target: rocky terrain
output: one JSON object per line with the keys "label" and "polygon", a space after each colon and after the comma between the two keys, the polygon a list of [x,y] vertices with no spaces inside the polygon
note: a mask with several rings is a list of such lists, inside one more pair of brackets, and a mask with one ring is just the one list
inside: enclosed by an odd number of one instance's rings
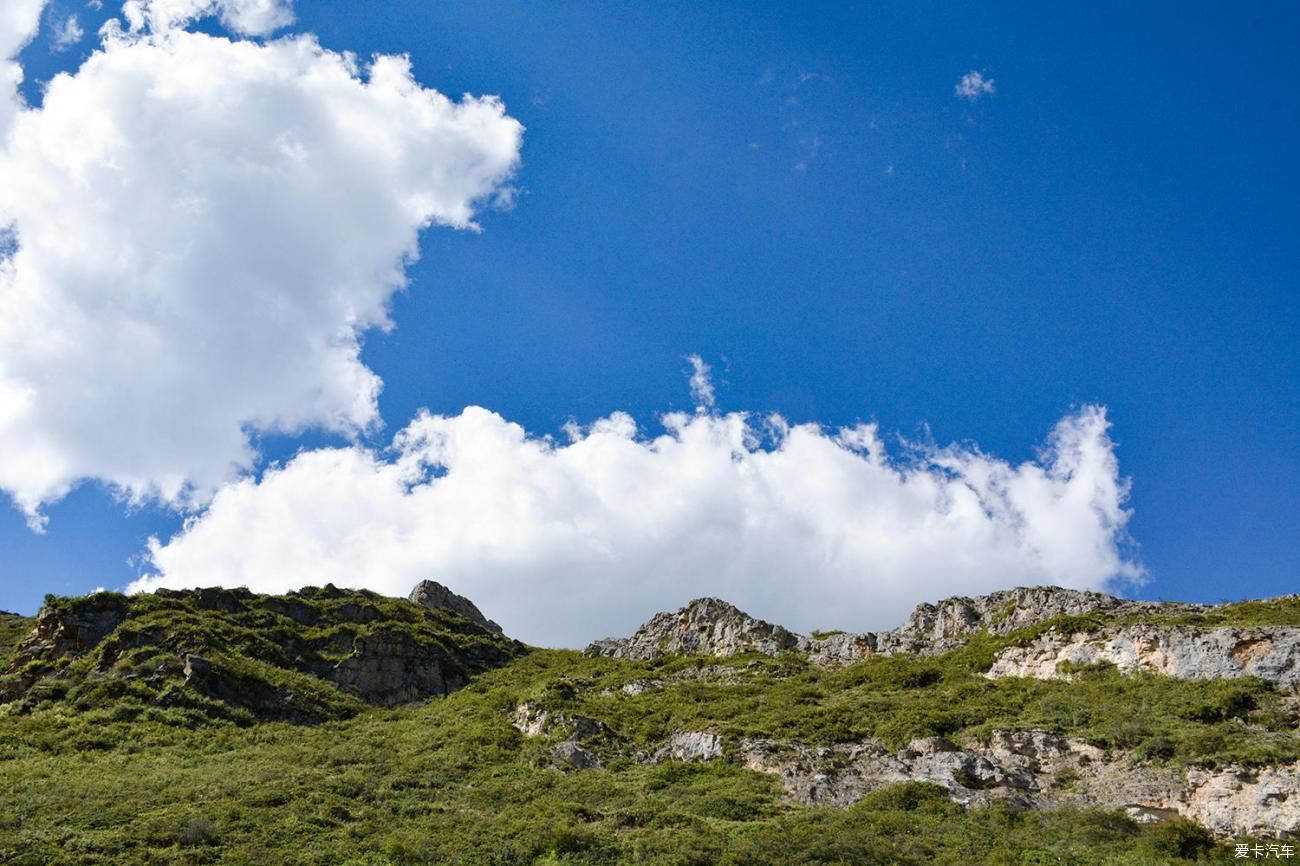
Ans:
{"label": "rocky terrain", "polygon": [[[975,636],[1019,637],[996,651],[985,678],[1069,679],[1081,673],[1110,667],[1122,674],[1142,673],[1178,679],[1227,680],[1250,677],[1294,692],[1300,683],[1300,625],[1241,626],[1212,624],[1231,607],[1130,601],[1098,593],[1050,587],[1032,587],[919,605],[904,625],[892,631],[836,634],[817,639],[759,620],[716,598],[699,598],[680,610],[656,614],[629,638],[597,640],[585,650],[588,656],[622,659],[654,659],[681,653],[726,657],[746,653],[800,653],[819,666],[841,666],[872,657],[941,655],[963,649]],[[1173,813],[1192,818],[1221,836],[1300,832],[1300,763],[1261,768],[1232,765],[1216,768],[1154,766],[1127,751],[1106,751],[1084,740],[1042,730],[993,730],[985,742],[954,743],[943,737],[921,737],[894,751],[875,740],[818,746],[766,738],[744,738],[730,745],[737,759],[752,769],[778,775],[789,797],[804,804],[851,805],[869,792],[904,781],[925,781],[941,786],[963,804],[1008,800],[1041,809],[1064,805],[1121,810],[1140,821],[1158,821]],[[706,731],[674,732],[659,751],[637,755],[642,760],[722,758],[723,742]],[[642,682],[623,687],[637,693],[662,684]],[[1297,597],[1275,600],[1287,607],[1296,607]]]}
{"label": "rocky terrain", "polygon": [[0,613],[0,780],[21,805],[0,816],[0,862],[623,863],[905,863],[1035,862],[1144,864],[1221,857],[1228,842],[1300,837],[1300,596],[1216,606],[1141,602],[1047,586],[919,605],[903,625],[891,631],[802,635],[709,597],[654,616],[629,637],[598,640],[581,653],[531,648],[509,639],[473,602],[430,580],[402,600],[328,586],[273,597],[223,589],[50,598],[36,619]]}
{"label": "rocky terrain", "polygon": [[[733,655],[749,651],[771,655],[787,650],[807,655],[815,664],[841,665],[871,657],[904,654],[934,656],[963,648],[974,635],[1006,636],[1047,625],[1030,643],[1003,647],[986,675],[1043,678],[1068,677],[1073,670],[1092,665],[1113,665],[1125,673],[1140,670],[1183,679],[1219,679],[1253,676],[1285,687],[1300,684],[1300,626],[1276,625],[1256,628],[1219,625],[1178,625],[1174,621],[1193,617],[1214,620],[1215,606],[1131,601],[1099,593],[1051,587],[1031,587],[919,605],[901,628],[883,632],[837,633],[821,638],[808,637],[752,617],[718,598],[699,598],[678,611],[658,613],[629,637],[599,640],[586,647],[587,655],[627,659],[652,659],[672,654]],[[1296,606],[1298,596],[1282,600]]]}

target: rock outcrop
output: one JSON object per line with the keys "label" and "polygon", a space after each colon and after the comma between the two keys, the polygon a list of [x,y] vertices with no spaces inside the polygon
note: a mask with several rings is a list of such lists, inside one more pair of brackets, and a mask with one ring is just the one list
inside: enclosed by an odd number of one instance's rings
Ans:
{"label": "rock outcrop", "polygon": [[[670,654],[727,656],[749,651],[772,655],[788,650],[806,654],[813,663],[829,666],[849,664],[868,657],[902,654],[938,655],[962,648],[977,633],[1004,636],[1052,621],[1084,620],[1085,631],[1049,628],[1026,645],[1003,648],[988,675],[1049,678],[1069,675],[1070,667],[1112,663],[1123,672],[1146,671],[1189,680],[1254,676],[1281,686],[1300,685],[1300,626],[1235,627],[1140,624],[1144,618],[1204,618],[1213,606],[1176,603],[1131,601],[1099,593],[1051,587],[1030,587],[919,605],[901,628],[883,632],[835,633],[814,639],[753,617],[716,598],[697,599],[678,611],[658,613],[628,638],[610,638],[589,644],[586,655],[646,660]],[[1109,621],[1138,622],[1131,625],[1105,625]]]}
{"label": "rock outcrop", "polygon": [[587,655],[631,659],[652,659],[668,654],[693,654],[723,656],[752,651],[773,655],[785,649],[807,649],[807,639],[793,633],[782,627],[751,617],[727,602],[714,598],[701,598],[693,601],[679,611],[658,613],[627,639],[611,638],[593,643],[586,650]]}
{"label": "rock outcrop", "polygon": [[569,770],[601,769],[602,763],[595,749],[590,746],[591,741],[609,739],[611,732],[601,723],[581,715],[548,711],[529,701],[516,706],[511,718],[511,724],[528,738],[564,736],[550,751],[550,765],[558,769]]}
{"label": "rock outcrop", "polygon": [[722,738],[716,734],[705,731],[676,731],[671,734],[665,742],[652,756],[652,760],[657,763],[670,760],[681,761],[711,760],[722,756]]}
{"label": "rock outcrop", "polygon": [[[935,604],[920,604],[901,628],[883,632],[835,633],[819,638],[808,637],[751,616],[724,601],[714,598],[699,598],[678,611],[657,613],[629,638],[610,638],[592,643],[586,650],[587,655],[637,659],[655,658],[667,654],[697,654],[723,656],[749,651],[773,654],[789,649],[808,654],[814,662],[830,665],[850,663],[869,656],[905,653],[934,655],[962,647],[969,636],[982,631],[1002,635],[1061,616],[1079,616],[1101,612],[1138,613],[1161,606],[1143,602],[1133,602],[1099,593],[1051,587],[1033,587],[1009,590],[978,597],[953,597]],[[1180,609],[1195,610],[1199,607],[1181,604]]]}
{"label": "rock outcrop", "polygon": [[457,594],[438,582],[425,579],[415,586],[407,598],[412,602],[433,610],[447,610],[480,625],[498,635],[502,634],[502,628],[495,622],[486,618],[475,604],[467,598]]}
{"label": "rock outcrop", "polygon": [[1110,754],[1082,740],[1046,731],[994,731],[988,744],[969,743],[961,747],[937,736],[914,741],[895,753],[874,742],[811,748],[794,743],[757,739],[741,741],[739,748],[745,767],[779,776],[790,800],[805,804],[851,805],[868,793],[903,781],[919,781],[940,785],[957,803],[986,804],[1001,800],[1033,808],[1076,807],[1123,811],[1138,822],[1156,822],[1178,814],[1195,821],[1220,837],[1300,835],[1300,765],[1254,769],[1233,766],[1217,769],[1165,767],[1135,762],[1129,754]]}
{"label": "rock outcrop", "polygon": [[1126,674],[1140,671],[1183,679],[1229,679],[1252,676],[1283,686],[1300,686],[1300,628],[1280,626],[1251,628],[1136,625],[1085,633],[1046,632],[1025,647],[1011,646],[1000,651],[986,677],[995,678],[1008,676],[1047,679],[1068,676],[1073,668],[1109,663]]}
{"label": "rock outcrop", "polygon": [[398,628],[385,628],[356,639],[352,653],[338,662],[323,678],[370,703],[385,706],[395,706],[449,693],[467,685],[468,673],[453,655],[440,647]]}
{"label": "rock outcrop", "polygon": [[917,606],[904,625],[897,630],[897,634],[931,642],[966,636],[979,632],[1003,635],[1062,616],[1079,617],[1097,613],[1148,614],[1157,611],[1187,613],[1207,610],[1206,606],[1177,603],[1159,603],[1131,601],[1097,592],[1039,586],[1017,588],[975,597],[952,597],[934,604],[924,603]]}
{"label": "rock outcrop", "polygon": [[115,593],[96,593],[78,604],[47,606],[42,611],[31,634],[19,643],[14,653],[10,672],[16,671],[35,661],[49,662],[77,657],[94,648],[127,618],[130,603],[126,597]]}

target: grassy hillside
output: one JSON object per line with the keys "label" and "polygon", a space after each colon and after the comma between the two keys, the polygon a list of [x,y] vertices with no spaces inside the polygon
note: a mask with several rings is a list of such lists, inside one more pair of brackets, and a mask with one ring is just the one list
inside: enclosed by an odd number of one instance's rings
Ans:
{"label": "grassy hillside", "polygon": [[[784,738],[815,746],[875,737],[895,748],[918,736],[983,737],[996,728],[1048,728],[1087,738],[1106,748],[1135,750],[1136,759],[1179,764],[1270,763],[1300,758],[1293,702],[1258,681],[1188,682],[1091,670],[1072,682],[982,678],[996,648],[1029,636],[977,637],[967,649],[938,658],[876,658],[839,670],[816,668],[800,657],[667,658],[645,662],[587,658],[568,651],[533,650],[494,670],[478,669],[468,688],[399,708],[373,707],[316,675],[322,666],[374,631],[402,623],[458,659],[511,651],[507,643],[460,619],[391,600],[337,591],[290,597],[315,611],[295,619],[277,611],[285,599],[244,598],[236,610],[207,609],[196,597],[133,598],[124,624],[86,655],[68,661],[0,709],[0,864],[142,864],[743,864],[1147,864],[1230,861],[1232,852],[1186,821],[1140,826],[1122,815],[1073,811],[1037,812],[1001,806],[963,810],[936,787],[912,782],[876,792],[851,808],[805,807],[787,802],[776,777],[746,770],[729,749],[744,735]],[[247,708],[192,691],[175,659],[196,651],[246,664],[246,676],[281,687],[312,712],[295,714],[296,722],[263,719]],[[510,721],[524,702],[564,717],[586,716],[602,726],[588,744],[603,760],[600,770],[555,770],[550,750],[567,734],[562,725],[548,736],[524,737]],[[710,730],[729,744],[722,758],[705,763],[643,763],[636,758],[679,730]],[[372,605],[383,616],[357,615],[348,603]]]}
{"label": "grassy hillside", "polygon": [[[220,719],[247,725],[273,719],[313,723],[351,717],[370,703],[387,703],[392,689],[351,687],[365,674],[360,665],[381,655],[419,660],[423,668],[435,668],[439,679],[414,683],[411,692],[446,691],[524,651],[524,647],[456,615],[367,592],[326,588],[311,588],[285,596],[258,596],[243,590],[215,590],[123,596],[107,592],[79,598],[47,597],[38,625],[40,641],[23,651],[12,648],[0,682],[0,699],[18,703],[18,712],[52,703],[119,724],[144,719],[188,727]],[[359,670],[335,670],[345,658]]]}
{"label": "grassy hillside", "polygon": [[7,668],[6,662],[15,645],[30,632],[35,622],[33,618],[25,617],[7,612],[0,611],[0,664]]}
{"label": "grassy hillside", "polygon": [[[1079,812],[1036,813],[996,807],[965,812],[932,786],[909,784],[877,793],[847,811],[784,804],[776,780],[730,763],[642,765],[629,757],[612,759],[605,770],[562,772],[548,767],[549,740],[520,735],[508,720],[518,701],[529,698],[610,711],[614,723],[644,717],[628,734],[632,742],[650,746],[662,732],[709,717],[803,735],[827,729],[797,720],[798,705],[815,712],[827,693],[846,685],[864,701],[876,690],[873,680],[811,681],[807,672],[783,679],[780,670],[761,673],[746,687],[683,685],[659,702],[598,694],[607,685],[667,672],[665,666],[584,659],[574,653],[540,650],[444,699],[400,710],[369,709],[348,720],[312,726],[269,723],[248,727],[217,721],[194,730],[140,717],[121,724],[57,704],[0,719],[0,773],[13,805],[0,820],[0,861],[8,863],[596,864],[1001,863],[1136,864],[1185,862],[1178,854],[1209,854],[1206,836],[1186,823],[1142,828],[1120,816]],[[934,688],[901,683],[873,700]],[[770,704],[753,691],[779,683]]]}

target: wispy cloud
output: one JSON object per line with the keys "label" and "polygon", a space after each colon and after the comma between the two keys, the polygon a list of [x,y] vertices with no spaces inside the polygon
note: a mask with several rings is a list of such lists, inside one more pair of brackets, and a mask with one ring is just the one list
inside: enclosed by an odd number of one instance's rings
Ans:
{"label": "wispy cloud", "polygon": [[69,16],[57,25],[52,36],[51,46],[54,51],[59,52],[64,51],[81,41],[85,34],[79,22],[78,18],[75,14]]}
{"label": "wispy cloud", "polygon": [[692,373],[689,379],[690,393],[699,413],[714,411],[716,403],[716,394],[711,375],[711,367],[703,361],[697,353],[686,357],[692,366]]}
{"label": "wispy cloud", "polygon": [[986,78],[981,71],[971,70],[961,77],[955,88],[956,96],[971,102],[975,102],[986,96],[990,96],[996,93],[996,84],[992,78]]}

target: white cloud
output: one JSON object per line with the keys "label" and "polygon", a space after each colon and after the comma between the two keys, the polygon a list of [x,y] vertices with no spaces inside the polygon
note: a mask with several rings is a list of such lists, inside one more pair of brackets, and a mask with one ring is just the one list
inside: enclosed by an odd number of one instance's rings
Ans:
{"label": "white cloud", "polygon": [[160,33],[183,27],[200,18],[216,15],[228,30],[245,35],[262,36],[288,26],[294,19],[291,0],[127,0],[123,7],[123,13],[132,31],[149,30]]}
{"label": "white cloud", "polygon": [[81,41],[85,34],[76,15],[70,15],[56,26],[52,41],[52,48],[57,51],[64,51]]}
{"label": "white cloud", "polygon": [[955,96],[974,102],[987,95],[992,95],[996,93],[995,80],[986,77],[979,71],[973,70],[964,74],[955,87]]}
{"label": "white cloud", "polygon": [[699,355],[693,354],[686,357],[692,366],[692,373],[689,379],[690,393],[699,411],[711,411],[715,408],[716,398],[715,391],[711,376],[711,367],[705,363]]}
{"label": "white cloud", "polygon": [[14,59],[38,32],[41,16],[46,0],[5,0],[0,6],[0,147],[2,145],[14,118],[24,105],[17,89],[24,79],[22,67]]}
{"label": "white cloud", "polygon": [[132,590],[220,584],[273,592],[329,582],[399,595],[423,578],[436,578],[472,598],[511,634],[539,644],[576,646],[610,634],[628,633],[652,613],[706,594],[721,595],[757,615],[796,627],[883,628],[898,625],[916,601],[1025,584],[1053,583],[1088,589],[1142,577],[1142,569],[1124,553],[1127,488],[1118,471],[1104,410],[1091,406],[1058,422],[1038,460],[1015,466],[966,447],[907,446],[905,459],[890,456],[874,424],[828,433],[813,425],[790,427],[779,417],[677,413],[663,417],[664,434],[646,439],[629,416],[618,412],[584,429],[572,427],[567,445],[537,438],[483,408],[468,408],[454,418],[420,414],[383,454],[352,446],[306,451],[282,466],[222,488],[207,511],[172,538],[149,545],[153,573],[132,584]]}
{"label": "white cloud", "polygon": [[[450,99],[415,82],[407,58],[380,55],[362,69],[353,56],[326,51],[309,35],[262,44],[181,31],[127,34],[110,25],[102,46],[76,72],[51,79],[41,108],[20,111],[0,152],[0,228],[11,225],[16,253],[0,242],[0,484],[39,527],[41,505],[57,500],[81,479],[101,478],[135,501],[152,496],[180,506],[197,502],[254,462],[250,436],[259,431],[295,432],[315,426],[346,434],[374,426],[380,381],[359,359],[361,337],[368,329],[388,327],[387,302],[405,283],[405,266],[418,255],[418,231],[433,224],[473,229],[475,208],[491,199],[517,166],[522,128],[494,97]],[[275,4],[224,2],[216,7],[253,31]]]}

